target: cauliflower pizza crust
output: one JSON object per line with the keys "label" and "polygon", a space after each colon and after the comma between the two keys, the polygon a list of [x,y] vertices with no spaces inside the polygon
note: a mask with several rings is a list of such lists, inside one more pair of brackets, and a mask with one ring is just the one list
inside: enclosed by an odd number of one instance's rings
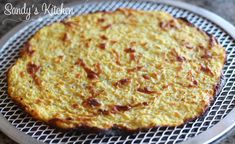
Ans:
{"label": "cauliflower pizza crust", "polygon": [[215,95],[217,84],[219,83],[226,57],[225,49],[211,36],[195,27],[183,19],[177,19],[164,12],[156,11],[140,11],[128,9],[119,9],[113,12],[99,12],[70,18],[64,21],[51,24],[42,28],[25,44],[20,57],[8,72],[8,90],[9,96],[34,118],[63,129],[86,128],[103,131],[115,129],[130,132],[160,126],[178,126],[203,114]]}

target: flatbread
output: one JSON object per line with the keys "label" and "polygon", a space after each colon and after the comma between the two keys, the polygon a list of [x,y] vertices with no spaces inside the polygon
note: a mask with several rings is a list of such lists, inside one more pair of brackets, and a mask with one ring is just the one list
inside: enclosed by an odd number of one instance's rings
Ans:
{"label": "flatbread", "polygon": [[21,56],[10,69],[8,75],[8,88],[9,96],[16,102],[23,107],[26,112],[36,119],[63,129],[85,128],[100,131],[105,131],[115,129],[131,132],[158,126],[179,126],[190,120],[201,116],[207,108],[215,95],[217,83],[219,83],[226,57],[225,49],[217,42],[215,38],[198,29],[183,19],[177,19],[164,12],[156,11],[143,11],[127,9],[119,9],[113,12],[101,12],[73,17],[61,22],[57,22],[42,28],[25,44],[21,52]]}

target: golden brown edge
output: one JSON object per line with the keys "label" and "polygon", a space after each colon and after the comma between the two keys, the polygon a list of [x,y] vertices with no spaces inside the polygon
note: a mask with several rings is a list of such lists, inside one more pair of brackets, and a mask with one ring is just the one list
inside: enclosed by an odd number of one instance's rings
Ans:
{"label": "golden brown edge", "polygon": [[[10,78],[11,80],[10,74],[12,67],[17,63],[18,59],[17,59],[15,63],[11,66],[7,72],[8,93],[12,100],[36,120],[38,120],[48,124],[51,126],[63,131],[76,130],[87,133],[98,133],[108,135],[125,135],[134,133],[140,131],[145,131],[151,128],[165,127],[169,127],[182,126],[188,122],[196,119],[201,117],[205,114],[208,109],[210,104],[214,101],[214,98],[219,91],[223,86],[223,81],[222,83],[223,78],[222,69],[221,70],[221,74],[220,78],[214,88],[214,91],[213,98],[210,99],[210,103],[208,103],[208,104],[199,115],[193,118],[185,119],[183,123],[180,125],[173,125],[171,126],[167,125],[163,126],[159,126],[155,125],[155,126],[146,127],[135,129],[130,129],[126,127],[114,124],[113,126],[107,129],[101,129],[96,127],[92,127],[86,124],[82,124],[74,126],[74,124],[72,128],[67,128],[63,127],[63,124],[69,123],[69,120],[64,120],[56,118],[47,121],[43,121],[39,116],[37,112],[31,109],[26,105],[22,104],[20,99],[16,99],[16,97],[12,95],[11,94],[11,85]],[[177,19],[182,21],[187,24],[187,25],[195,28],[200,32],[206,34],[209,38],[213,37],[213,36],[205,32],[194,25],[184,18],[177,18]],[[109,14],[111,12],[103,11],[98,11],[94,13],[100,12],[103,13],[107,13]],[[137,10],[131,9],[121,9],[124,10],[131,11],[135,11]],[[224,53],[225,56],[224,63],[226,63],[226,56],[227,58],[226,51]],[[220,45],[218,41],[216,42]],[[30,41],[30,40],[31,39],[27,40]],[[24,55],[20,56],[21,57]]]}

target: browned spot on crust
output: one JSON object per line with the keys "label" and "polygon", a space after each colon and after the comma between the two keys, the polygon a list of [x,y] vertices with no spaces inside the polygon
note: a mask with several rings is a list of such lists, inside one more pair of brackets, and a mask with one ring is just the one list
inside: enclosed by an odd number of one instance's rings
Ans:
{"label": "browned spot on crust", "polygon": [[193,80],[193,84],[197,86],[198,85],[198,81],[197,80]]}
{"label": "browned spot on crust", "polygon": [[60,63],[63,59],[64,57],[65,56],[61,55],[57,57],[56,56],[55,61],[56,63]]}
{"label": "browned spot on crust", "polygon": [[77,104],[72,104],[72,108],[76,108],[74,109],[79,108],[79,105]]}
{"label": "browned spot on crust", "polygon": [[64,59],[62,58],[65,56],[61,55],[57,57],[60,59]]}
{"label": "browned spot on crust", "polygon": [[104,18],[100,18],[96,21],[100,23],[106,22],[105,21],[105,19]]}
{"label": "browned spot on crust", "polygon": [[131,53],[135,52],[135,49],[131,48],[126,48],[124,51],[127,53]]}
{"label": "browned spot on crust", "polygon": [[65,21],[61,21],[61,23],[68,27],[72,27],[78,24],[76,23],[78,22],[73,22]]}
{"label": "browned spot on crust", "polygon": [[219,44],[218,43],[214,36],[210,36],[209,45],[210,49],[211,48],[215,46]]}
{"label": "browned spot on crust", "polygon": [[90,47],[90,43],[89,42],[85,42],[85,47],[88,48]]}
{"label": "browned spot on crust", "polygon": [[101,35],[100,38],[103,40],[108,40],[108,39],[105,35]]}
{"label": "browned spot on crust", "polygon": [[20,77],[24,77],[25,75],[23,71],[22,71],[19,73]]}
{"label": "browned spot on crust", "polygon": [[152,74],[151,72],[151,76],[154,78],[158,79],[158,73],[157,72],[153,72]]}
{"label": "browned spot on crust", "polygon": [[198,83],[198,81],[194,79],[191,69],[189,72],[188,70],[187,79],[191,81],[191,84],[188,85],[189,88],[196,87],[197,87]]}
{"label": "browned spot on crust", "polygon": [[74,119],[70,117],[66,117],[68,118],[64,118],[69,121],[74,120]]}
{"label": "browned spot on crust", "polygon": [[211,70],[208,66],[205,66],[201,64],[201,70],[211,76],[214,76],[213,72]]}
{"label": "browned spot on crust", "polygon": [[184,68],[182,67],[184,66],[180,65],[176,67],[177,71],[180,71]]}
{"label": "browned spot on crust", "polygon": [[142,75],[144,79],[149,80],[151,77],[149,75],[145,74]]}
{"label": "browned spot on crust", "polygon": [[142,106],[148,106],[149,104],[149,102],[141,102],[143,103],[138,103],[130,106],[133,107],[131,108]]}
{"label": "browned spot on crust", "polygon": [[161,88],[165,89],[171,86],[173,84],[169,83],[171,84],[162,85],[164,86]]}
{"label": "browned spot on crust", "polygon": [[70,39],[69,35],[66,33],[65,32],[61,38],[62,41],[65,42],[69,41]]}
{"label": "browned spot on crust", "polygon": [[101,103],[96,99],[92,97],[90,97],[84,101],[83,104],[87,106],[96,107],[101,106]]}
{"label": "browned spot on crust", "polygon": [[[130,59],[131,60],[135,60],[135,49],[131,48],[126,48],[124,51],[127,53],[129,53]],[[135,43],[137,42],[132,42]],[[132,45],[133,45],[133,44],[132,43]]]}
{"label": "browned spot on crust", "polygon": [[118,42],[115,40],[111,40],[110,42],[112,45]]}
{"label": "browned spot on crust", "polygon": [[98,112],[104,115],[109,115],[110,113],[110,111],[108,110],[99,109]]}
{"label": "browned spot on crust", "polygon": [[92,80],[93,79],[98,79],[98,73],[97,73],[93,71],[86,65],[82,59],[78,59],[76,63],[74,63],[80,66],[84,68],[83,69],[86,71],[87,75],[87,78]]}
{"label": "browned spot on crust", "polygon": [[212,56],[211,52],[207,51],[205,51],[204,55],[201,56],[201,58],[207,59],[212,58]]}
{"label": "browned spot on crust", "polygon": [[176,57],[177,61],[182,62],[186,60],[186,58],[182,56],[177,55],[179,56]]}
{"label": "browned spot on crust", "polygon": [[113,108],[114,111],[127,111],[131,109],[131,106],[127,105],[121,106],[123,105],[115,105]]}
{"label": "browned spot on crust", "polygon": [[198,48],[200,49],[204,49],[206,48],[202,45],[199,45]]}
{"label": "browned spot on crust", "polygon": [[78,72],[75,77],[78,78],[82,77],[81,76]]}
{"label": "browned spot on crust", "polygon": [[130,41],[130,45],[131,47],[136,46],[137,42],[136,41],[132,41],[131,43]]}
{"label": "browned spot on crust", "polygon": [[148,87],[142,87],[144,88],[139,88],[136,90],[142,93],[149,94],[159,93],[156,91],[150,90],[150,88]]}
{"label": "browned spot on crust", "polygon": [[124,105],[115,105],[109,106],[109,108],[107,110],[101,109],[98,110],[99,113],[104,115],[115,114],[119,112],[122,112],[130,110],[133,108],[143,106],[148,106],[148,102],[141,102],[143,103],[139,103],[131,105],[132,104]]}
{"label": "browned spot on crust", "polygon": [[174,28],[179,29],[180,27],[180,25],[178,25],[175,19],[170,19],[172,20],[161,22],[160,23],[160,27],[164,30],[168,30],[172,28]]}
{"label": "browned spot on crust", "polygon": [[26,42],[20,52],[20,56],[27,55],[31,57],[32,57],[35,51],[32,46],[31,46],[29,42],[27,42],[27,44]]}
{"label": "browned spot on crust", "polygon": [[188,42],[183,42],[183,45],[188,49],[194,49],[195,47],[191,44]]}
{"label": "browned spot on crust", "polygon": [[142,104],[145,106],[149,105],[148,104],[148,102],[143,102]]}
{"label": "browned spot on crust", "polygon": [[120,87],[126,85],[128,85],[131,81],[131,79],[129,78],[124,78],[126,79],[122,79],[116,82],[114,85]]}
{"label": "browned spot on crust", "polygon": [[189,20],[183,17],[181,17],[177,19],[184,21],[188,26],[194,27],[194,25],[190,22],[189,21]]}
{"label": "browned spot on crust", "polygon": [[39,85],[41,84],[41,80],[37,77],[36,73],[40,70],[41,67],[36,65],[36,64],[31,63],[33,62],[29,62],[27,65],[27,71],[33,79],[36,84]]}
{"label": "browned spot on crust", "polygon": [[40,99],[36,99],[35,103],[38,104],[42,102]]}
{"label": "browned spot on crust", "polygon": [[107,30],[109,27],[110,29],[112,25],[110,24],[107,25],[102,27],[102,30]]}
{"label": "browned spot on crust", "polygon": [[105,43],[101,43],[100,45],[99,43],[99,48],[103,50],[106,48],[106,44]]}
{"label": "browned spot on crust", "polygon": [[42,82],[41,79],[40,79],[37,77],[35,77],[34,80],[37,85],[41,85]]}
{"label": "browned spot on crust", "polygon": [[192,83],[188,85],[189,88],[193,88],[198,86],[198,81],[192,78]]}
{"label": "browned spot on crust", "polygon": [[108,14],[112,14],[112,12],[111,11],[103,10],[101,11],[100,11],[103,15]]}
{"label": "browned spot on crust", "polygon": [[128,72],[135,72],[140,70],[144,67],[142,66],[138,66],[136,67],[131,69],[127,69]]}
{"label": "browned spot on crust", "polygon": [[105,91],[103,90],[96,90],[93,84],[90,84],[86,87],[89,92],[92,98],[93,96],[93,98],[99,95]]}
{"label": "browned spot on crust", "polygon": [[100,63],[97,63],[94,65],[98,74],[98,75],[102,73],[102,71]]}
{"label": "browned spot on crust", "polygon": [[170,51],[170,54],[175,57],[175,60],[179,62],[187,61],[185,60],[187,59],[183,56],[180,56],[176,51],[175,49],[174,49]]}
{"label": "browned spot on crust", "polygon": [[88,72],[87,73],[87,77],[90,79],[98,79],[98,77],[97,73],[93,72],[95,71],[90,71]]}
{"label": "browned spot on crust", "polygon": [[135,59],[135,53],[133,52],[131,53],[129,53],[130,59],[130,60],[134,61]]}
{"label": "browned spot on crust", "polygon": [[85,40],[84,39],[85,47],[88,48],[90,47],[90,42],[93,40],[90,38]]}
{"label": "browned spot on crust", "polygon": [[110,44],[113,45],[119,41],[116,40],[110,40]]}
{"label": "browned spot on crust", "polygon": [[88,85],[87,88],[92,97],[95,97],[95,90],[93,85]]}
{"label": "browned spot on crust", "polygon": [[164,67],[160,64],[157,64],[156,67],[158,69],[162,69]]}
{"label": "browned spot on crust", "polygon": [[120,61],[120,57],[119,53],[117,53],[113,48],[112,52],[113,51],[116,61],[116,64],[121,65]]}
{"label": "browned spot on crust", "polygon": [[193,78],[193,75],[191,70],[189,70],[187,74],[187,79],[191,80],[192,82]]}
{"label": "browned spot on crust", "polygon": [[[52,126],[59,127],[63,127],[64,124],[66,124],[69,126],[65,129],[64,130],[72,129],[74,127],[74,125],[69,122],[73,119],[69,117],[65,118],[62,118],[64,119],[58,118],[53,118],[49,120],[48,121],[47,123]],[[89,116],[86,116],[77,118],[76,119],[85,123],[90,120],[91,120],[91,117]],[[84,124],[80,123],[82,124],[75,125],[75,128],[76,127],[80,127],[78,128],[84,129],[84,127],[86,127]],[[90,129],[92,129],[91,126]],[[70,123],[70,127],[69,125]],[[87,127],[88,128],[88,125]]]}
{"label": "browned spot on crust", "polygon": [[189,44],[184,46],[189,49],[193,49],[195,47]]}

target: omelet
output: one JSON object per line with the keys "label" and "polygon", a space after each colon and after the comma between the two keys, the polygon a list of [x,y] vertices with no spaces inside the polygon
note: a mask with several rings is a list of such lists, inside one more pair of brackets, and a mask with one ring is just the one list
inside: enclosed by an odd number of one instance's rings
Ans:
{"label": "omelet", "polygon": [[59,128],[66,129],[75,129],[92,130],[93,132],[114,130],[133,132],[160,126],[179,126],[202,115],[213,100],[221,78],[223,66],[226,61],[226,54],[225,50],[214,37],[202,31],[183,19],[174,17],[164,12],[158,11],[146,11],[127,9],[119,9],[112,12],[98,12],[74,17],[48,25],[42,28],[25,43],[15,64],[8,71],[8,90],[9,96],[34,118]]}

